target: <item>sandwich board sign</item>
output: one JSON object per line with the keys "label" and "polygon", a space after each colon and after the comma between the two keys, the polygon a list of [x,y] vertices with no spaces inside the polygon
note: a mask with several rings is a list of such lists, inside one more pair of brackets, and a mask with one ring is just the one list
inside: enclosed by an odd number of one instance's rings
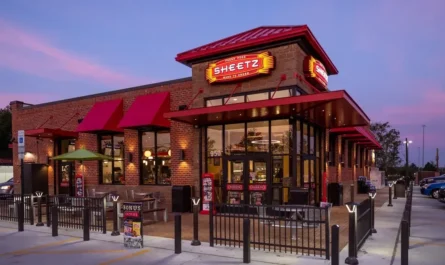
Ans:
{"label": "sandwich board sign", "polygon": [[23,159],[25,154],[25,131],[23,130],[19,130],[18,133],[17,141],[18,143],[18,156],[19,160]]}

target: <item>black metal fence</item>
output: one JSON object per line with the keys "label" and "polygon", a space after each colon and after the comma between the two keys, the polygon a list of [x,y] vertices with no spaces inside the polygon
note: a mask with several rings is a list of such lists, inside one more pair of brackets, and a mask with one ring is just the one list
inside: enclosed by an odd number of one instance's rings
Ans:
{"label": "black metal fence", "polygon": [[[21,201],[21,194],[0,194],[0,220],[6,221],[17,222],[18,220],[18,210],[17,206],[19,201]],[[30,195],[24,195],[24,219],[25,223],[34,224],[34,216],[35,210],[34,208],[38,206],[34,201],[34,197]]]}
{"label": "black metal fence", "polygon": [[401,233],[401,265],[408,265],[409,261],[409,255],[408,253],[410,244],[409,243],[410,232],[411,224],[412,200],[413,190],[413,182],[411,181],[408,186],[406,194],[407,199],[406,200],[405,207],[400,225]]}
{"label": "black metal fence", "polygon": [[330,207],[323,208],[299,205],[292,206],[272,205],[263,205],[259,206],[253,205],[216,204],[217,213],[210,212],[210,245],[213,246],[214,244],[235,247],[239,247],[243,246],[243,220],[247,218],[250,222],[250,244],[254,249],[277,252],[285,252],[330,258],[330,250],[329,246],[330,238]]}
{"label": "black metal fence", "polygon": [[365,242],[367,238],[371,235],[372,231],[371,230],[371,199],[369,198],[360,203],[357,207],[357,249],[360,249]]}

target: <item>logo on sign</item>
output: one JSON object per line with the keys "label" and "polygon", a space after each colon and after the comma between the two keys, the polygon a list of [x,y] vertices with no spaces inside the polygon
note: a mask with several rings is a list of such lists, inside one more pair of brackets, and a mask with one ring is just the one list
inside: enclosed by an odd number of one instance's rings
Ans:
{"label": "logo on sign", "polygon": [[269,52],[264,52],[257,54],[248,54],[235,56],[218,61],[214,63],[210,64],[206,70],[206,78],[209,83],[222,82],[227,82],[236,80],[249,78],[257,75],[264,74],[269,74],[271,69],[273,69],[275,65],[275,60],[273,56],[271,56]]}
{"label": "logo on sign", "polygon": [[322,63],[311,56],[307,56],[304,61],[304,71],[306,78],[308,78],[313,84],[322,89],[326,89],[328,85],[328,75],[326,70],[323,64]]}

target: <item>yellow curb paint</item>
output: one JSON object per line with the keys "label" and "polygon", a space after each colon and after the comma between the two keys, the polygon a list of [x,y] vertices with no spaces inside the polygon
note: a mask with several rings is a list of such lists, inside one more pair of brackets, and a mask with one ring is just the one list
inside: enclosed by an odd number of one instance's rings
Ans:
{"label": "yellow curb paint", "polygon": [[99,253],[114,253],[125,252],[128,250],[121,249],[119,250],[70,250],[52,251],[41,251],[31,252],[27,252],[27,254],[80,254]]}
{"label": "yellow curb paint", "polygon": [[445,246],[445,243],[434,242],[428,241],[410,241],[410,246],[417,245],[426,245],[441,246]]}
{"label": "yellow curb paint", "polygon": [[130,254],[128,255],[122,256],[115,259],[110,260],[105,262],[100,263],[99,265],[107,265],[121,261],[133,258],[144,254],[149,252],[151,250],[147,249],[144,249],[146,250],[141,250]]}
{"label": "yellow curb paint", "polygon": [[66,243],[74,242],[75,241],[79,241],[79,239],[73,238],[70,239],[53,242],[47,244],[39,245],[26,249],[19,250],[11,252],[0,254],[0,256],[9,255],[23,255],[33,251],[34,250],[48,247],[62,245]]}

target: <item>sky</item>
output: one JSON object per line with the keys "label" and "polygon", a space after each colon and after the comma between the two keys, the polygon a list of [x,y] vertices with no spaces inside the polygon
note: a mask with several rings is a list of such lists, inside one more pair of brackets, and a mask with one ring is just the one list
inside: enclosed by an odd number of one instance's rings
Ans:
{"label": "sky", "polygon": [[329,77],[329,90],[345,89],[364,110],[373,122],[386,121],[401,132],[401,137],[412,140],[409,151],[409,161],[417,164],[422,161],[422,125],[425,124],[425,162],[435,159],[435,149],[440,148],[441,166],[445,166],[445,65],[442,61],[445,57],[445,0],[390,0],[357,1],[351,0],[338,1],[282,0],[271,1],[243,0],[208,1],[202,0],[177,1],[169,0],[134,0],[130,1],[106,0],[76,1],[42,0],[1,0],[0,5],[0,107],[8,105],[10,101],[17,100],[35,104],[190,76],[191,69],[175,61],[175,56],[179,53],[262,25],[294,25],[307,24],[339,70],[339,75]]}

